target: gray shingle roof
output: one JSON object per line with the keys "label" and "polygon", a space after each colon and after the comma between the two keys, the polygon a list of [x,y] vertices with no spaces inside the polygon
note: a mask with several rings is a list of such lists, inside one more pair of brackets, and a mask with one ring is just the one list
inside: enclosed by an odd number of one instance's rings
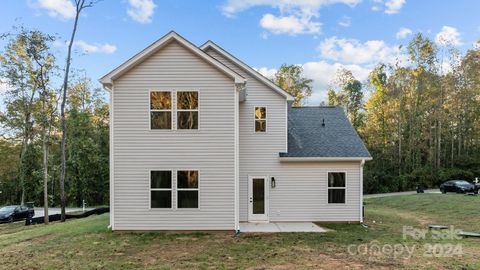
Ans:
{"label": "gray shingle roof", "polygon": [[[280,157],[363,157],[367,158],[371,157],[367,149],[347,118],[342,108],[329,106],[322,107],[291,107],[288,111],[288,153],[280,153]],[[325,125],[321,126],[324,120]]]}

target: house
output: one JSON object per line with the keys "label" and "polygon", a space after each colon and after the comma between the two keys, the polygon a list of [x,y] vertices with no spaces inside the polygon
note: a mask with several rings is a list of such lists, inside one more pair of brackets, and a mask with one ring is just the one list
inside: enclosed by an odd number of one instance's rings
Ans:
{"label": "house", "polygon": [[334,107],[291,107],[292,96],[211,41],[198,47],[174,32],[170,32],[99,80],[110,93],[110,225],[113,230],[238,230],[240,222],[280,222],[319,221],[362,222],[362,173],[364,162],[372,158],[341,109]]}

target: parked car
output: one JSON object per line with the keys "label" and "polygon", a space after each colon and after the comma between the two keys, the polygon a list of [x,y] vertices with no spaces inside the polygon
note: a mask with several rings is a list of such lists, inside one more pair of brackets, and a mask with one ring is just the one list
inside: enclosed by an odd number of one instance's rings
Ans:
{"label": "parked car", "polygon": [[440,191],[443,193],[452,192],[461,193],[465,193],[472,192],[476,194],[478,194],[478,189],[479,188],[465,180],[450,180],[440,185]]}
{"label": "parked car", "polygon": [[34,209],[31,207],[14,205],[12,206],[7,206],[0,208],[0,223],[11,222],[13,222],[19,220],[29,219],[33,217],[34,215]]}

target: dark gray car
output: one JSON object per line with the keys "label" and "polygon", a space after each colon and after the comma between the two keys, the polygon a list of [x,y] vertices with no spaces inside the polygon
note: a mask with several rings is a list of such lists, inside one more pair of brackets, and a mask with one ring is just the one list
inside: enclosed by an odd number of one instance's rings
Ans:
{"label": "dark gray car", "polygon": [[445,193],[450,192],[463,193],[467,193],[471,192],[477,194],[478,194],[478,188],[474,185],[464,180],[450,180],[440,185],[440,191],[445,194]]}
{"label": "dark gray car", "polygon": [[34,209],[30,207],[24,206],[15,205],[11,206],[7,206],[0,208],[0,223],[11,222],[32,218],[34,215]]}

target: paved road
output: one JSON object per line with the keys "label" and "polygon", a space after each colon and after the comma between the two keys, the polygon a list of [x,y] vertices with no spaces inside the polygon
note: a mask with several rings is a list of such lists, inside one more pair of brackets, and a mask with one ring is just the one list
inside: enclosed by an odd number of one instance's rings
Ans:
{"label": "paved road", "polygon": [[[35,216],[33,217],[43,217],[44,215],[44,208],[35,207],[34,209],[35,211]],[[48,213],[49,215],[56,214],[60,214],[61,212],[61,208],[49,208],[49,212]],[[82,211],[82,208],[66,208],[66,212],[73,212]],[[84,210],[88,211],[94,209],[92,208],[87,208]]]}
{"label": "paved road", "polygon": [[[393,196],[406,195],[416,194],[416,191],[408,191],[404,192],[394,192],[390,193],[372,194],[365,195],[362,197],[367,198],[377,198]],[[440,193],[439,189],[427,189],[429,190],[425,190],[425,193]]]}

